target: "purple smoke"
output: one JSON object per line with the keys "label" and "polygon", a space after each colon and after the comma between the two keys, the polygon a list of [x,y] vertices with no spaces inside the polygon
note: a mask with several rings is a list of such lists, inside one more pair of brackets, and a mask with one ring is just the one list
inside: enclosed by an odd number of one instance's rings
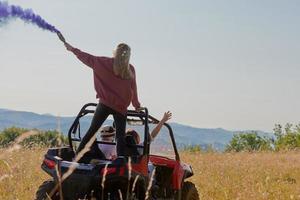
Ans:
{"label": "purple smoke", "polygon": [[12,18],[19,18],[26,22],[32,23],[45,30],[48,30],[52,32],[58,33],[60,31],[55,28],[55,27],[48,23],[38,15],[37,15],[30,9],[23,9],[19,6],[12,5],[8,5],[8,3],[0,1],[0,22],[3,21],[5,21]]}

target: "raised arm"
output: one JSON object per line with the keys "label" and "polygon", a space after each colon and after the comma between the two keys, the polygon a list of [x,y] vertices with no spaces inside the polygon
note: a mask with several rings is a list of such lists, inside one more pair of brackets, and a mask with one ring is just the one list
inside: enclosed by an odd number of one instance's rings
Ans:
{"label": "raised arm", "polygon": [[168,120],[172,118],[172,114],[169,110],[168,112],[165,112],[163,117],[160,121],[152,131],[150,135],[151,136],[151,140],[155,140],[153,139],[157,136],[161,129],[164,123],[168,121]]}
{"label": "raised arm", "polygon": [[97,58],[98,57],[89,54],[80,50],[75,48],[72,52],[76,55],[78,59],[86,65],[92,68],[94,68]]}
{"label": "raised arm", "polygon": [[67,50],[73,52],[77,57],[80,60],[86,65],[92,68],[93,68],[97,59],[97,57],[89,54],[80,50],[76,48],[75,48],[67,42],[66,41],[63,35],[59,32],[57,34],[59,38],[64,44]]}

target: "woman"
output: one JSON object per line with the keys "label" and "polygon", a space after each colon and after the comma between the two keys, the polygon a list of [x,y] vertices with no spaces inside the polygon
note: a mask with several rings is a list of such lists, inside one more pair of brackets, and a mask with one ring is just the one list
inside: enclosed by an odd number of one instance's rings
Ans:
{"label": "woman", "polygon": [[131,51],[130,47],[126,44],[122,43],[118,45],[115,51],[114,58],[94,56],[84,52],[68,44],[60,33],[58,33],[59,38],[63,41],[68,51],[73,52],[77,57],[80,60],[86,65],[90,67],[93,71],[94,77],[94,86],[97,94],[96,98],[99,98],[99,103],[97,107],[89,129],[83,138],[77,150],[77,154],[82,150],[91,139],[95,140],[94,136],[96,132],[101,126],[108,116],[111,114],[113,115],[116,127],[117,155],[126,155],[125,131],[126,125],[126,117],[127,109],[131,102],[137,111],[141,108],[138,98],[135,71],[134,67],[129,63]]}

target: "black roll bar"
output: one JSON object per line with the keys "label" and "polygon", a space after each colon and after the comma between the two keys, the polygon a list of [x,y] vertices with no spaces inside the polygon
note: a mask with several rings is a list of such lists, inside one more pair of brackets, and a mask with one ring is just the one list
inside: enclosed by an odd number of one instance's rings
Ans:
{"label": "black roll bar", "polygon": [[85,104],[81,109],[75,119],[70,128],[68,132],[68,136],[69,144],[70,148],[73,149],[72,138],[71,134],[74,133],[75,133],[79,123],[79,119],[85,115],[89,113],[93,113],[96,111],[90,110],[85,109],[90,106],[94,106],[95,107],[99,104],[93,103],[87,103],[89,104]]}
{"label": "black roll bar", "polygon": [[[158,122],[160,121],[150,115],[147,108],[143,108],[144,111],[139,111],[141,112],[130,110],[127,111],[127,116],[131,116],[138,117],[145,123],[144,136],[144,150],[143,154],[147,156],[150,152],[150,146],[151,140],[150,142],[149,123],[149,119],[156,123],[160,123]],[[68,132],[68,136],[69,144],[70,148],[73,149],[73,146],[72,141],[80,141],[80,133],[79,135],[79,139],[72,138],[72,133],[74,134],[79,125],[79,119],[87,114],[93,114],[96,110],[92,110],[86,109],[91,106],[96,108],[98,104],[94,103],[86,103],[81,109],[77,115]],[[176,160],[180,160],[179,154],[177,149],[174,135],[172,129],[170,125],[166,123],[163,124],[168,128],[172,143],[176,158]]]}

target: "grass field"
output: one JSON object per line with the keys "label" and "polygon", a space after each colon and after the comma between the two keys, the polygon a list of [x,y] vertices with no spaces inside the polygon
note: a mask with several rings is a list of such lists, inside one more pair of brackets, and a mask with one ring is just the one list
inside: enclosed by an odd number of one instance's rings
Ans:
{"label": "grass field", "polygon": [[278,199],[300,199],[300,153],[295,152],[275,153],[267,152],[269,153],[249,153],[215,154],[196,154],[190,155],[186,153],[182,153],[183,160],[188,163],[191,163],[195,172],[195,176],[190,179],[197,185],[203,199],[241,199],[245,200],[256,199],[263,199],[267,200]]}
{"label": "grass field", "polygon": [[[226,154],[210,153],[204,154],[181,152],[182,161],[192,164],[195,174],[190,180],[196,184],[202,199],[245,199],[300,199],[300,153],[296,152],[270,153],[238,153]],[[20,149],[8,153],[0,150],[0,200],[25,200],[34,199],[34,195],[38,187],[44,180],[48,179],[48,175],[39,168],[46,149],[36,149],[34,150]]]}

